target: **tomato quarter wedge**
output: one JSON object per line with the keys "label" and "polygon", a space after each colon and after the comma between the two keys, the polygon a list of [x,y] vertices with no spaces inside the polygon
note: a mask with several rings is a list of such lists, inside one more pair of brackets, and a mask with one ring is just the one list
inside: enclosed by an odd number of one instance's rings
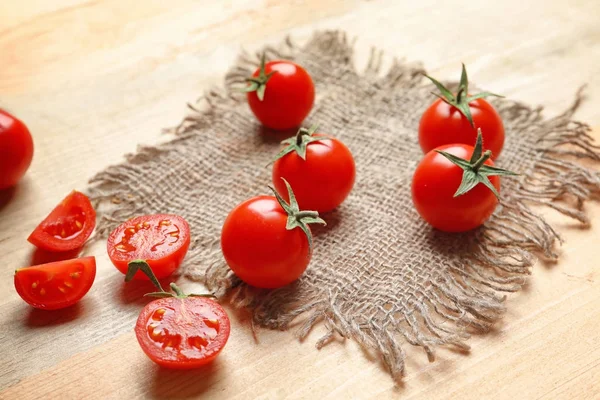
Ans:
{"label": "tomato quarter wedge", "polygon": [[96,267],[95,256],[61,261],[18,269],[14,276],[14,285],[21,298],[33,307],[48,310],[54,310],[64,308],[75,304],[88,292],[92,285],[96,274]]}
{"label": "tomato quarter wedge", "polygon": [[94,230],[96,222],[96,214],[89,199],[84,194],[77,191],[73,191],[55,207],[49,215],[36,227],[27,240],[38,248],[53,252],[63,252],[81,248]]}
{"label": "tomato quarter wedge", "polygon": [[[188,250],[190,243],[190,231],[188,223],[181,216],[166,214],[154,214],[135,217],[118,226],[110,235],[107,242],[107,249],[109,257],[116,268],[124,274],[127,274],[129,262],[136,260],[143,260],[148,263],[155,275],[159,278],[163,278],[172,274],[182,262]],[[140,271],[134,275],[134,279],[148,280],[147,276]]]}

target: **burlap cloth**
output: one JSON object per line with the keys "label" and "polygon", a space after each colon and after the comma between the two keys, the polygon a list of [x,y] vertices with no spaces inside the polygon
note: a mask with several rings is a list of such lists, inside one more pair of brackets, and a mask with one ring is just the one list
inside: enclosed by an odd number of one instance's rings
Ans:
{"label": "burlap cloth", "polygon": [[356,184],[350,196],[336,211],[323,215],[329,226],[315,229],[315,246],[311,264],[301,279],[292,285],[272,291],[257,290],[244,285],[228,270],[219,245],[222,223],[233,207],[249,197],[268,193],[272,170],[265,167],[278,151],[282,137],[261,127],[250,111],[243,94],[235,91],[259,64],[259,55],[242,54],[225,78],[225,89],[212,89],[199,100],[177,130],[173,141],[154,147],[142,147],[122,164],[110,167],[93,178],[89,193],[99,205],[98,237],[106,237],[120,222],[137,215],[149,213],[173,213],[182,215],[190,222],[193,241],[181,271],[189,278],[202,281],[219,296],[252,311],[254,325],[287,330],[293,321],[298,336],[303,339],[314,325],[323,321],[329,333],[317,342],[319,348],[337,335],[353,339],[382,358],[395,380],[401,378],[404,370],[404,343],[422,347],[433,361],[435,346],[445,345],[468,348],[465,342],[475,330],[485,330],[504,313],[504,293],[518,291],[531,271],[535,253],[554,259],[553,243],[560,237],[530,206],[542,204],[587,224],[581,205],[600,185],[599,175],[579,165],[576,158],[599,159],[586,125],[570,120],[578,102],[562,115],[549,120],[541,118],[541,109],[502,99],[492,100],[505,122],[506,144],[498,166],[522,173],[518,179],[502,179],[502,204],[482,229],[465,234],[445,234],[434,230],[420,219],[412,205],[410,187],[413,172],[422,155],[416,132],[421,114],[433,100],[432,85],[422,78],[423,67],[397,62],[385,73],[380,73],[381,53],[374,50],[365,71],[358,73],[353,64],[353,47],[342,32],[319,32],[302,48],[287,40],[278,46],[265,48],[268,59],[280,58],[293,60],[304,66],[315,80],[317,96],[315,106],[305,125],[320,123],[320,131],[340,138],[354,153],[357,170]]}

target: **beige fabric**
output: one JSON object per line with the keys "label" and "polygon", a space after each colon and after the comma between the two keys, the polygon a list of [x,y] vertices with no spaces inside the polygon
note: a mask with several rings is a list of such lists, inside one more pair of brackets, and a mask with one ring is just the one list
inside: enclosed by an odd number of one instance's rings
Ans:
{"label": "beige fabric", "polygon": [[226,76],[226,90],[214,89],[201,98],[177,130],[174,141],[155,147],[142,147],[123,164],[108,168],[91,180],[90,194],[99,205],[98,237],[105,237],[121,222],[136,215],[161,212],[181,214],[191,225],[193,242],[181,272],[204,283],[237,306],[248,306],[253,312],[254,325],[286,330],[294,319],[301,320],[298,336],[303,339],[314,325],[324,321],[329,333],[318,341],[319,348],[337,335],[353,339],[382,358],[395,380],[401,378],[404,368],[404,344],[420,345],[433,361],[435,346],[446,345],[467,349],[465,342],[474,330],[485,330],[505,311],[503,293],[517,291],[531,272],[535,252],[554,259],[553,245],[559,235],[529,207],[542,203],[587,224],[581,205],[600,185],[599,175],[577,164],[577,158],[599,159],[585,125],[570,120],[577,104],[561,116],[545,121],[538,110],[507,100],[492,100],[505,121],[507,141],[497,165],[524,174],[516,179],[505,178],[502,182],[503,203],[483,229],[464,234],[445,234],[432,229],[420,219],[411,203],[410,184],[413,171],[422,154],[417,141],[418,121],[423,110],[433,101],[432,86],[421,77],[422,67],[396,62],[385,75],[379,72],[381,54],[374,51],[365,72],[358,73],[353,66],[353,49],[342,32],[321,32],[301,49],[288,41],[279,46],[266,48],[267,57],[292,59],[306,67],[316,82],[317,97],[314,109],[305,124],[320,123],[320,131],[334,135],[346,143],[356,157],[357,177],[353,192],[340,208],[322,216],[328,221],[328,227],[314,227],[315,245],[312,262],[303,277],[293,285],[272,291],[255,290],[241,283],[226,267],[219,244],[221,226],[231,208],[253,195],[269,194],[270,168],[264,167],[278,151],[282,136],[261,128],[249,110],[244,95],[233,90],[256,68],[260,57],[244,55]]}

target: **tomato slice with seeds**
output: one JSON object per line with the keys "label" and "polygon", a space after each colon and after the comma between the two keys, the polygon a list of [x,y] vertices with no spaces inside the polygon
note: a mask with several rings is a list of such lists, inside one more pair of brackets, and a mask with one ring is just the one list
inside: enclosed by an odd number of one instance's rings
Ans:
{"label": "tomato slice with seeds", "polygon": [[[128,263],[134,260],[145,260],[150,266],[157,278],[165,278],[174,272],[184,259],[190,244],[190,233],[188,223],[181,216],[165,214],[155,214],[135,217],[125,222],[116,228],[108,238],[107,247],[109,257],[118,270],[126,275],[128,268]],[[134,279],[148,280],[147,276],[140,271],[134,275]]]}
{"label": "tomato slice with seeds", "polygon": [[164,367],[180,369],[189,369],[199,367],[212,361],[221,351],[229,338],[230,330],[230,321],[223,307],[209,298],[189,296],[184,298],[172,297],[157,299],[147,304],[140,314],[136,324],[135,331],[137,339],[142,349],[152,361]]}
{"label": "tomato slice with seeds", "polygon": [[76,259],[60,261],[15,270],[14,281],[15,288],[22,299],[35,308],[53,310],[64,308],[75,304],[88,292],[92,285],[96,274],[96,267],[95,256]]}
{"label": "tomato slice with seeds", "polygon": [[81,248],[94,230],[96,222],[96,214],[88,197],[77,191],[73,191],[55,207],[49,215],[36,227],[27,240],[39,248],[53,252],[63,252]]}

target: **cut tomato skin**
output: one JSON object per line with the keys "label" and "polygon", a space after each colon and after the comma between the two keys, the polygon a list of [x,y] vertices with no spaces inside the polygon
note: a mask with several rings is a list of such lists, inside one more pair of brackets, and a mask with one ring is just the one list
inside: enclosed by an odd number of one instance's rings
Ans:
{"label": "cut tomato skin", "polygon": [[[417,167],[413,176],[412,185],[412,197],[415,207],[422,218],[435,228],[448,232],[462,232],[472,230],[483,224],[493,213],[498,203],[497,199],[490,189],[480,183],[466,193],[457,197],[453,197],[462,182],[463,170],[435,150],[440,150],[467,160],[471,158],[473,151],[472,145],[454,144],[440,147],[427,153]],[[498,176],[489,176],[490,181],[500,193],[500,180]],[[494,166],[493,160],[489,159],[483,164],[490,166]]]}
{"label": "cut tomato skin", "polygon": [[438,98],[424,113],[419,123],[419,142],[424,154],[440,146],[454,143],[470,145],[476,142],[478,128],[480,128],[483,136],[483,147],[492,151],[492,158],[497,159],[503,148],[505,137],[504,127],[501,117],[492,105],[484,99],[477,99],[470,102],[469,106],[475,127],[470,124],[468,120],[458,109]]}
{"label": "cut tomato skin", "polygon": [[260,288],[277,288],[288,284],[299,278],[306,269],[311,259],[311,253],[307,237],[299,227],[291,230],[286,230],[286,223],[288,215],[273,196],[258,196],[245,201],[232,210],[224,223],[221,236],[221,246],[223,254],[229,266],[238,277],[248,284]]}
{"label": "cut tomato skin", "polygon": [[[247,99],[251,109],[259,121],[267,127],[277,130],[285,130],[299,126],[311,111],[314,102],[315,94],[314,84],[308,72],[301,66],[290,61],[276,60],[265,63],[265,73],[276,72],[267,80],[264,98],[260,100],[255,91],[247,93]],[[260,68],[254,72],[253,77],[259,77]]]}
{"label": "cut tomato skin", "polygon": [[73,191],[54,208],[51,212],[34,230],[27,239],[32,244],[41,249],[53,252],[62,252],[69,251],[81,248],[92,233],[96,224],[96,213],[89,199],[84,194],[77,191]]}
{"label": "cut tomato skin", "polygon": [[0,190],[8,188],[17,184],[27,171],[32,161],[34,149],[34,145],[32,137],[27,127],[23,122],[4,110],[0,110]]}
{"label": "cut tomato skin", "polygon": [[[190,231],[188,223],[181,216],[166,214],[155,214],[135,217],[118,226],[110,235],[107,242],[107,249],[109,257],[117,269],[124,274],[128,273],[128,262],[135,260],[145,260],[158,279],[164,278],[172,274],[182,262],[188,250],[190,243]],[[133,279],[148,280],[147,276],[138,270]]]}
{"label": "cut tomato skin", "polygon": [[96,273],[96,267],[95,256],[56,262],[18,269],[14,276],[14,284],[17,292],[24,301],[36,308],[46,310],[55,310],[68,307],[78,302],[90,289],[94,281]]}
{"label": "cut tomato skin", "polygon": [[272,182],[278,193],[287,201],[289,200],[285,184],[281,178],[287,180],[292,187],[300,208],[304,210],[314,210],[322,213],[330,211],[338,207],[346,198],[352,190],[355,180],[355,165],[353,157],[349,149],[340,141],[326,135],[314,134],[324,139],[307,144],[305,160],[301,158],[295,151],[289,153],[274,162],[272,174]]}
{"label": "cut tomato skin", "polygon": [[190,297],[183,298],[171,297],[154,300],[147,304],[141,312],[138,318],[135,329],[136,337],[144,353],[154,362],[163,367],[177,369],[190,369],[200,367],[214,360],[222,350],[230,335],[230,321],[223,307],[214,301],[204,297]]}

